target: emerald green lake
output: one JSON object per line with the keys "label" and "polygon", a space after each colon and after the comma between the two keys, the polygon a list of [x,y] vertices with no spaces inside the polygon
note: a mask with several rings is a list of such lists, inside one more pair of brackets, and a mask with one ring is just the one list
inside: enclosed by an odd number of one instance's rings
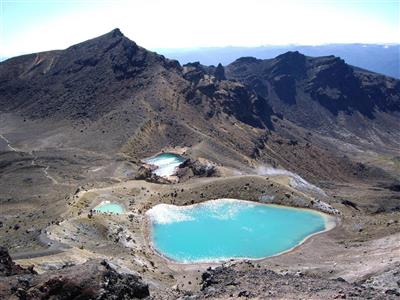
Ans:
{"label": "emerald green lake", "polygon": [[162,177],[165,176],[170,176],[175,174],[177,169],[185,160],[182,156],[176,154],[170,153],[163,153],[143,160],[145,163],[153,165],[157,167],[154,171],[155,174]]}
{"label": "emerald green lake", "polygon": [[107,213],[120,214],[124,212],[124,208],[120,204],[116,203],[111,203],[108,201],[106,201],[102,203],[94,208],[95,211],[102,213]]}
{"label": "emerald green lake", "polygon": [[204,202],[200,204],[182,207],[165,204],[158,204],[146,212],[151,221],[151,242],[154,249],[162,255],[178,262],[188,263],[210,261],[218,261],[243,258],[254,259],[259,259],[279,254],[289,250],[303,241],[309,236],[329,229],[328,216],[315,211],[232,199],[218,199]]}

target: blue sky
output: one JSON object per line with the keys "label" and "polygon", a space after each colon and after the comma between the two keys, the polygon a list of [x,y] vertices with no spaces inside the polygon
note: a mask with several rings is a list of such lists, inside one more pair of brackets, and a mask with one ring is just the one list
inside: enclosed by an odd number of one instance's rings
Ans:
{"label": "blue sky", "polygon": [[0,56],[5,57],[40,51],[65,48],[75,43],[100,35],[118,26],[126,36],[148,49],[165,48],[179,48],[237,46],[249,46],[293,44],[305,44],[312,45],[330,43],[398,43],[400,39],[400,0],[272,0],[204,0],[200,1],[184,0],[80,0],[0,0]]}

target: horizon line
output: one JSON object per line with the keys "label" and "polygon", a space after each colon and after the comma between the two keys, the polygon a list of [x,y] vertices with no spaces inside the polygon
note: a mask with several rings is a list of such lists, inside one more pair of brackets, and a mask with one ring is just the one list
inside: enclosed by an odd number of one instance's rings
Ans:
{"label": "horizon line", "polygon": [[334,45],[364,45],[369,46],[367,45],[390,46],[400,46],[400,42],[387,42],[389,43],[378,42],[374,43],[370,42],[366,43],[358,42],[331,42],[333,43],[310,44],[295,43],[281,44],[264,44],[252,46],[240,45],[213,46],[205,46],[183,47],[151,47],[145,49],[151,49],[158,50],[156,49],[165,50],[184,50],[205,49],[216,48],[214,49],[221,48],[250,48],[273,47],[277,47],[298,46],[317,47],[321,46]]}
{"label": "horizon line", "polygon": [[[214,49],[233,48],[249,48],[247,49],[256,48],[281,47],[316,47],[334,45],[345,45],[378,46],[400,46],[400,42],[395,42],[385,43],[379,42],[375,43],[367,42],[369,43],[355,42],[331,42],[333,43],[309,44],[294,43],[282,44],[265,44],[254,46],[237,45],[215,46],[206,46],[184,47],[151,47],[147,48],[139,45],[141,47],[148,50],[155,52],[159,50],[165,51],[174,50],[180,50],[184,51],[189,50]],[[76,44],[74,44],[65,48],[45,50],[34,52],[23,52],[11,55],[4,55],[0,53],[0,62],[4,61],[11,58],[27,55],[46,52],[55,51],[63,51]]]}

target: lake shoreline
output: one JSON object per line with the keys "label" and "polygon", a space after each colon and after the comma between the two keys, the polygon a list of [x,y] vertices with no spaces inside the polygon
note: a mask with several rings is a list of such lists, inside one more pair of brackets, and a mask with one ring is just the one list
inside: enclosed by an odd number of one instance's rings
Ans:
{"label": "lake shoreline", "polygon": [[158,204],[161,205],[170,206],[184,210],[206,205],[212,202],[216,202],[218,201],[242,203],[248,205],[266,206],[276,208],[281,208],[299,211],[303,210],[309,213],[317,214],[323,218],[325,223],[324,229],[313,233],[306,236],[292,247],[278,253],[259,258],[242,256],[244,257],[230,257],[218,259],[207,259],[195,261],[181,261],[174,259],[163,253],[155,247],[152,237],[153,226],[152,223],[153,222],[152,217],[148,214],[149,210],[145,213],[145,228],[146,242],[148,243],[148,247],[155,253],[169,263],[180,265],[199,265],[204,264],[217,265],[228,262],[248,261],[262,261],[288,253],[299,247],[313,237],[329,231],[335,228],[339,222],[338,218],[317,210],[306,208],[299,208],[285,205],[271,204],[240,199],[226,198],[207,200],[202,202],[189,205],[181,206],[166,204]]}

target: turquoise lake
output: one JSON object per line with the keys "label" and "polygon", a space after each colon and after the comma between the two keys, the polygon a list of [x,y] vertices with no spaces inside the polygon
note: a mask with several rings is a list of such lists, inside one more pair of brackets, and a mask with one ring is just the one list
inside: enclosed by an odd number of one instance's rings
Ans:
{"label": "turquoise lake", "polygon": [[186,159],[181,156],[176,154],[170,153],[163,153],[143,160],[145,163],[153,165],[157,167],[154,172],[157,175],[162,177],[165,176],[170,176],[175,174],[177,169],[185,160]]}
{"label": "turquoise lake", "polygon": [[176,261],[185,263],[211,261],[217,261],[242,258],[257,259],[275,255],[291,249],[300,243],[308,236],[329,229],[328,217],[316,211],[264,204],[232,199],[219,199],[205,202],[200,204],[183,207],[165,204],[156,205],[146,213],[151,221],[151,242],[156,251],[168,258]]}
{"label": "turquoise lake", "polygon": [[95,211],[102,213],[107,213],[120,214],[124,212],[124,208],[119,204],[115,203],[111,203],[106,201],[107,202],[102,203],[94,208]]}

